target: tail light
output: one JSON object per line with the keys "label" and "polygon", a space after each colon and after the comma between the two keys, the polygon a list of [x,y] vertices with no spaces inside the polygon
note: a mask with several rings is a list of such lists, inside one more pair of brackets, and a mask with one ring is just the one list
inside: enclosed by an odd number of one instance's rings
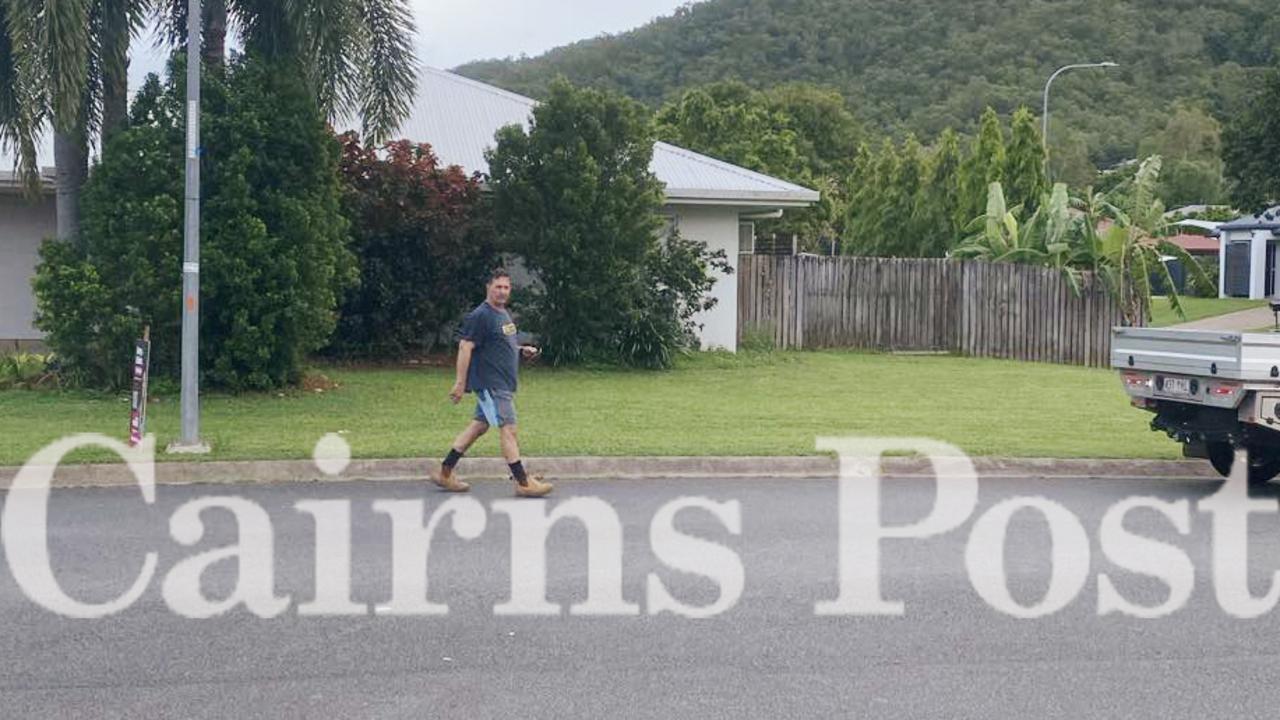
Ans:
{"label": "tail light", "polygon": [[1218,398],[1229,398],[1235,396],[1239,391],[1242,386],[1238,383],[1216,383],[1209,386],[1208,391],[1209,395]]}
{"label": "tail light", "polygon": [[1125,387],[1130,390],[1149,391],[1153,388],[1153,380],[1152,376],[1144,373],[1132,372],[1123,372],[1122,376]]}

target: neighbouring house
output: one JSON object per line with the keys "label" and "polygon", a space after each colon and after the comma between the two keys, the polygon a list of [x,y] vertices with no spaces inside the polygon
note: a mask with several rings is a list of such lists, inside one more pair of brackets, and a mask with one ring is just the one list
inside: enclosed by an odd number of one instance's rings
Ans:
{"label": "neighbouring house", "polygon": [[[1184,229],[1179,234],[1158,238],[1181,248],[1201,264],[1210,279],[1219,274],[1218,261],[1220,250],[1220,241],[1217,235],[1217,228],[1221,223],[1209,221],[1185,219],[1171,224]],[[1189,274],[1179,257],[1171,255],[1162,255],[1162,259],[1173,281],[1174,286],[1179,294],[1189,292]],[[1163,294],[1167,291],[1163,274],[1153,270],[1148,276],[1155,294]],[[1097,224],[1097,230],[1100,234],[1113,226],[1113,220],[1103,219]],[[1158,239],[1152,238],[1146,241],[1155,244]]]}
{"label": "neighbouring house", "polygon": [[[651,170],[665,184],[664,216],[684,237],[704,241],[713,250],[724,250],[733,269],[737,270],[739,252],[752,252],[755,220],[778,217],[785,209],[806,207],[818,201],[819,192],[662,142],[655,144]],[[507,124],[527,124],[537,101],[442,70],[425,68],[420,76],[417,94],[407,118],[392,136],[430,144],[443,164],[457,164],[468,172],[487,172],[484,150],[493,145],[496,131]],[[0,348],[38,341],[42,335],[32,327],[34,305],[30,285],[40,240],[55,233],[55,218],[52,191],[33,204],[24,203],[10,176],[0,175]],[[713,309],[698,316],[702,348],[737,349],[737,283],[735,274],[718,278],[711,292],[719,301]]]}
{"label": "neighbouring house", "polygon": [[[664,212],[669,226],[676,228],[682,236],[703,241],[713,250],[724,250],[736,273],[739,253],[754,251],[754,220],[778,217],[787,208],[804,208],[818,201],[819,192],[659,141],[655,144],[651,170],[665,186]],[[394,136],[429,143],[443,164],[457,164],[468,172],[487,172],[484,150],[493,146],[496,130],[511,123],[527,126],[537,101],[446,71],[426,67],[420,76],[417,95],[408,116]],[[714,308],[696,318],[702,326],[700,338],[703,348],[737,349],[737,275],[719,277],[711,292],[719,300]]]}
{"label": "neighbouring house", "polygon": [[12,171],[0,170],[0,353],[40,348],[43,334],[33,326],[35,306],[31,283],[38,257],[38,248],[43,239],[54,235],[56,230],[52,175],[47,173],[44,179],[45,191],[35,200],[25,197]]}
{"label": "neighbouring house", "polygon": [[1217,225],[1216,232],[1220,241],[1219,256],[1219,297],[1243,297],[1259,299],[1277,296],[1277,246],[1280,242],[1280,206]]}
{"label": "neighbouring house", "polygon": [[1179,247],[1193,257],[1214,257],[1218,256],[1220,243],[1218,237],[1189,233],[1181,233],[1177,235],[1168,236],[1163,239]]}
{"label": "neighbouring house", "polygon": [[[1217,271],[1220,241],[1216,236],[1185,232],[1172,236],[1168,236],[1163,239],[1179,247],[1194,259],[1199,262],[1211,279],[1218,275]],[[1179,293],[1188,292],[1188,273],[1181,260],[1176,257],[1167,261],[1169,272]]]}

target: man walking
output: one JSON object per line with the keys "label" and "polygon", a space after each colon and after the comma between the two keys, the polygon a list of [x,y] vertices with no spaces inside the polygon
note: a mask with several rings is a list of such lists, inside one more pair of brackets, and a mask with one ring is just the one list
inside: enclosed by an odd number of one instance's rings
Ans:
{"label": "man walking", "polygon": [[519,360],[535,358],[539,352],[535,346],[518,344],[516,327],[506,307],[511,291],[510,277],[505,270],[499,269],[491,273],[487,286],[486,300],[469,313],[463,322],[456,366],[456,381],[450,392],[450,400],[457,405],[465,392],[475,392],[477,403],[474,418],[456,438],[434,481],[443,491],[466,492],[470,486],[456,477],[454,471],[457,463],[475,441],[493,426],[499,427],[501,450],[516,484],[515,495],[523,497],[542,497],[551,492],[553,485],[542,481],[541,475],[528,475],[522,465],[518,443],[514,396],[516,392]]}

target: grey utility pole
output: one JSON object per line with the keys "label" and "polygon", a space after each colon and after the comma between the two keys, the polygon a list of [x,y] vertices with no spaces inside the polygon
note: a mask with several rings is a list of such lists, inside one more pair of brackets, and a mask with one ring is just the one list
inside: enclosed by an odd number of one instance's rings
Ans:
{"label": "grey utility pole", "polygon": [[1047,161],[1048,153],[1048,133],[1049,113],[1048,106],[1050,85],[1056,77],[1067,70],[1083,68],[1103,68],[1116,67],[1117,63],[1109,61],[1095,63],[1069,64],[1058,69],[1048,78],[1043,93],[1042,126],[1042,144]]}
{"label": "grey utility pole", "polygon": [[200,0],[188,0],[187,83],[186,89],[187,111],[184,254],[183,270],[181,361],[181,440],[168,448],[169,452],[206,453],[210,448],[199,440],[199,303],[200,241],[199,228],[200,212],[200,126],[201,36],[202,16]]}

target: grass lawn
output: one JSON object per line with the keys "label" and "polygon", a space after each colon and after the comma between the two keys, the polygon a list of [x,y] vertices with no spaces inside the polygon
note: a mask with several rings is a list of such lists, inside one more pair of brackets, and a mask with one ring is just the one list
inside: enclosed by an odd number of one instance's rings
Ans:
{"label": "grass lawn", "polygon": [[[536,369],[523,371],[518,403],[523,449],[528,456],[573,455],[794,455],[815,453],[814,438],[821,435],[924,436],[952,442],[972,454],[1004,456],[1177,458],[1177,443],[1148,430],[1148,414],[1130,407],[1115,375],[1107,370],[943,356],[906,356],[830,351],[750,355],[700,354],[667,373]],[[473,412],[473,400],[454,406],[446,398],[453,371],[440,368],[367,370],[321,368],[342,386],[328,392],[204,397],[201,434],[214,445],[211,460],[307,458],[322,433],[343,431],[357,457],[440,456]],[[37,448],[67,433],[91,431],[126,437],[128,406],[126,398],[75,392],[14,391],[0,392],[0,465],[22,464]],[[178,436],[178,397],[167,395],[149,407],[148,430],[157,434],[160,448]],[[496,432],[480,440],[472,454],[498,455]],[[100,451],[73,455],[68,461],[115,459]]]}
{"label": "grass lawn", "polygon": [[1180,297],[1186,317],[1185,319],[1179,318],[1170,307],[1166,297],[1158,296],[1152,298],[1152,327],[1163,327],[1267,305],[1267,301],[1244,298],[1214,298]]}

